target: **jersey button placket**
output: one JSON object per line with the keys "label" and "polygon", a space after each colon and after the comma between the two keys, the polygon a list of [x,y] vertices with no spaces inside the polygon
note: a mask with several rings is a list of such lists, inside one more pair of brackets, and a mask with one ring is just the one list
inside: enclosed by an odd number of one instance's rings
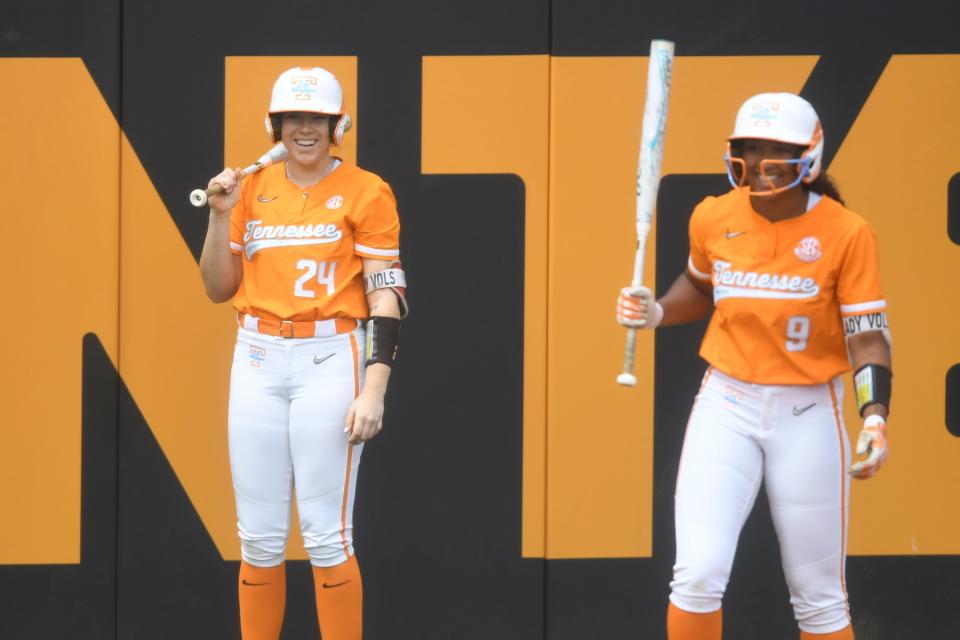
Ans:
{"label": "jersey button placket", "polygon": [[767,259],[769,261],[775,260],[779,250],[779,242],[780,244],[779,233],[776,224],[770,222],[770,231],[768,237],[769,245],[769,255]]}

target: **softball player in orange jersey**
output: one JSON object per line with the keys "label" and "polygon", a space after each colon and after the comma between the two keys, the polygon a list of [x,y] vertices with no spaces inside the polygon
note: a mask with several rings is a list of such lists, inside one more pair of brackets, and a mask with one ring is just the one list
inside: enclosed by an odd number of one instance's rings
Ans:
{"label": "softball player in orange jersey", "polygon": [[362,582],[352,546],[352,516],[356,476],[363,444],[381,430],[384,393],[397,347],[405,281],[399,266],[399,222],[393,193],[383,179],[330,155],[331,144],[339,144],[349,126],[340,85],[331,74],[320,68],[293,68],[281,74],[274,87],[267,122],[268,131],[287,148],[290,158],[243,179],[239,170],[227,169],[210,181],[224,186],[224,195],[210,198],[211,214],[200,266],[208,295],[215,303],[233,299],[240,323],[231,376],[229,411],[229,444],[242,554],[239,589],[242,638],[246,640],[277,640],[281,631],[285,598],[284,558],[291,512],[291,492],[295,490],[302,534],[313,568],[319,623],[324,640],[360,640],[362,633]]}
{"label": "softball player in orange jersey", "polygon": [[[844,580],[847,532],[849,477],[870,478],[886,460],[885,421],[890,401],[891,358],[884,300],[879,282],[875,233],[861,217],[845,209],[833,183],[821,172],[823,137],[813,106],[793,94],[762,94],[749,99],[739,111],[726,158],[733,190],[721,197],[709,197],[696,207],[689,224],[691,250],[687,270],[656,303],[649,289],[623,289],[617,304],[620,324],[645,328],[693,322],[714,311],[700,353],[710,364],[691,412],[679,467],[675,498],[676,554],[667,623],[669,640],[721,640],[721,602],[729,577],[738,537],[763,481],[767,492],[793,608],[803,639],[853,639]],[[851,455],[841,412],[843,387],[839,376],[853,367],[863,426],[856,453],[869,457],[850,466]]]}

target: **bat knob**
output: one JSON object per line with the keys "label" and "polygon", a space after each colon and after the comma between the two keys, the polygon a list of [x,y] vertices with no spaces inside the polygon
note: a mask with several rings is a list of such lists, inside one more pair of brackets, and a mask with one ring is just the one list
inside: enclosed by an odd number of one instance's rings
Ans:
{"label": "bat knob", "polygon": [[191,204],[196,207],[201,207],[207,204],[208,200],[206,192],[202,189],[196,189],[191,192],[189,198]]}
{"label": "bat knob", "polygon": [[631,387],[635,386],[637,382],[637,378],[633,375],[629,373],[623,373],[617,376],[617,382],[619,385]]}

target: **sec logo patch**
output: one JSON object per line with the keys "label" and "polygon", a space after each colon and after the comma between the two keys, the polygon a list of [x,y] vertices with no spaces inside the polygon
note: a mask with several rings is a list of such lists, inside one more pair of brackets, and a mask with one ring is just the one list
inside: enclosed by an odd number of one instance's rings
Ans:
{"label": "sec logo patch", "polygon": [[803,238],[794,250],[796,256],[801,260],[805,262],[812,262],[822,257],[819,241],[815,236],[808,236]]}
{"label": "sec logo patch", "polygon": [[333,210],[339,209],[343,204],[343,199],[342,195],[335,195],[328,199],[325,203],[326,208]]}

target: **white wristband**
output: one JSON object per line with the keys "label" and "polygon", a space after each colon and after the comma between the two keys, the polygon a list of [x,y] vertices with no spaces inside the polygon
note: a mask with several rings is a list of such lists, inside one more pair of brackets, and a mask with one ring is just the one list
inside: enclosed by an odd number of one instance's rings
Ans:
{"label": "white wristband", "polygon": [[885,425],[885,419],[881,416],[877,414],[873,414],[866,417],[863,424],[865,429],[866,428],[878,426]]}
{"label": "white wristband", "polygon": [[655,329],[661,322],[663,318],[664,314],[663,307],[659,302],[655,302],[654,315],[650,322],[647,324],[646,328],[651,329]]}

